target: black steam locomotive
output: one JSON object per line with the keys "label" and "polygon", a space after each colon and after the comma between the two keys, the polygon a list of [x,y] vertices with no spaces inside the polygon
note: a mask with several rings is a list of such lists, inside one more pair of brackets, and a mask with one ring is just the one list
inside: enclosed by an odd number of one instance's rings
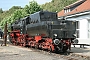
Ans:
{"label": "black steam locomotive", "polygon": [[52,52],[57,51],[62,51],[64,52],[71,49],[71,42],[72,44],[75,39],[76,39],[75,35],[76,29],[76,21],[60,20],[58,20],[57,15],[57,13],[45,11],[41,11],[37,12],[33,14],[31,14],[31,15],[21,19],[17,20],[12,24],[11,25],[11,31],[9,35],[11,37],[9,38],[12,44],[17,45],[24,46],[28,46],[37,48],[47,50]]}

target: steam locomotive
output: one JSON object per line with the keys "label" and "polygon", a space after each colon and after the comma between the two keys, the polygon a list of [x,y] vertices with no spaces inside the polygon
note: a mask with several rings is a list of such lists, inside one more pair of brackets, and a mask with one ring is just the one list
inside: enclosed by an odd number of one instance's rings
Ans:
{"label": "steam locomotive", "polygon": [[71,43],[73,43],[73,42],[76,38],[75,33],[76,35],[76,21],[60,20],[58,20],[57,13],[53,12],[44,11],[40,11],[33,14],[31,14],[31,15],[21,19],[17,20],[13,23],[12,23],[10,27],[11,27],[11,31],[9,35],[9,39],[12,44],[22,46],[28,46],[36,48],[41,49],[47,50],[51,52],[62,51],[64,52],[71,49]]}

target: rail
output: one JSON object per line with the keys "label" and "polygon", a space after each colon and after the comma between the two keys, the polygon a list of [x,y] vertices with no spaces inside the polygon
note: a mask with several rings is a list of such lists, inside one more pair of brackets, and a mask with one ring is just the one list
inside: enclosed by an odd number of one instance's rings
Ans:
{"label": "rail", "polygon": [[90,46],[90,44],[72,44],[75,48],[75,45],[80,45],[80,48],[84,48],[84,46]]}

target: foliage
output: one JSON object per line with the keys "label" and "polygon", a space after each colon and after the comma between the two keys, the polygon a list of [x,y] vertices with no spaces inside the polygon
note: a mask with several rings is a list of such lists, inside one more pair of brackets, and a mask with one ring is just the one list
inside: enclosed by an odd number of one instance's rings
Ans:
{"label": "foliage", "polygon": [[[3,12],[2,8],[0,8],[0,14],[4,13]],[[2,19],[0,16],[0,21]]]}
{"label": "foliage", "polygon": [[15,9],[24,9],[20,6],[14,6],[12,7],[8,10],[12,10],[11,11]]}
{"label": "foliage", "polygon": [[52,0],[51,2],[44,4],[40,7],[44,8],[42,9],[45,10],[53,12],[57,12],[61,11],[64,7],[69,5],[77,1],[78,0]]}
{"label": "foliage", "polygon": [[0,14],[0,21],[1,21],[6,18],[10,16],[12,15],[10,14],[13,14],[16,10],[21,9],[23,9],[19,6],[15,6],[6,11],[2,11],[4,12]]}
{"label": "foliage", "polygon": [[[13,22],[18,19],[23,17],[24,15],[24,13],[22,9],[18,9],[20,10],[16,10],[14,13],[9,16],[5,18],[0,22],[0,25],[3,29],[6,21],[8,24],[14,23]],[[22,14],[22,12],[23,12],[23,13]]]}
{"label": "foliage", "polygon": [[42,10],[42,9],[38,4],[37,2],[33,0],[34,1],[29,2],[29,5],[26,5],[25,8],[24,8],[27,13],[27,14],[31,14],[36,12]]}
{"label": "foliage", "polygon": [[1,7],[0,10],[0,14],[4,12],[3,11]]}
{"label": "foliage", "polygon": [[0,25],[3,29],[6,21],[7,21],[9,25],[10,24],[12,23],[16,20],[19,19],[31,14],[41,10],[47,10],[52,12],[56,12],[57,11],[58,12],[62,10],[65,6],[69,5],[74,2],[78,0],[52,0],[51,2],[41,5],[42,6],[38,5],[38,3],[37,2],[33,0],[34,1],[28,2],[30,3],[23,8],[20,6],[14,6],[7,11],[2,11],[4,10],[0,9],[1,14],[0,12]]}
{"label": "foliage", "polygon": [[22,8],[19,6],[14,6],[10,9],[8,10],[12,12],[13,10],[14,12],[8,16],[4,18],[3,19],[0,23],[0,25],[3,29],[6,21],[7,21],[9,25],[14,22],[14,21],[24,17],[31,14],[36,12],[42,10],[41,7],[36,3],[38,2],[32,1],[28,4],[30,5],[27,5],[23,8]]}

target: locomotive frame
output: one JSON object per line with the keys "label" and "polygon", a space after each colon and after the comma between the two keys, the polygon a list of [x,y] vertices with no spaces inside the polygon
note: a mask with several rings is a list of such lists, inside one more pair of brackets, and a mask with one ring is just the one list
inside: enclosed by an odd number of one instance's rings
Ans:
{"label": "locomotive frame", "polygon": [[12,24],[11,25],[11,31],[9,35],[9,39],[12,44],[22,46],[26,46],[35,47],[35,48],[47,50],[51,52],[55,52],[60,51],[64,52],[68,50],[71,50],[71,45],[76,38],[75,33],[76,35],[75,31],[76,33],[76,21],[60,20],[58,20],[57,15],[57,13],[45,11],[41,11],[37,12],[33,14],[30,14],[32,15],[26,17],[22,19],[16,20],[17,21]]}

